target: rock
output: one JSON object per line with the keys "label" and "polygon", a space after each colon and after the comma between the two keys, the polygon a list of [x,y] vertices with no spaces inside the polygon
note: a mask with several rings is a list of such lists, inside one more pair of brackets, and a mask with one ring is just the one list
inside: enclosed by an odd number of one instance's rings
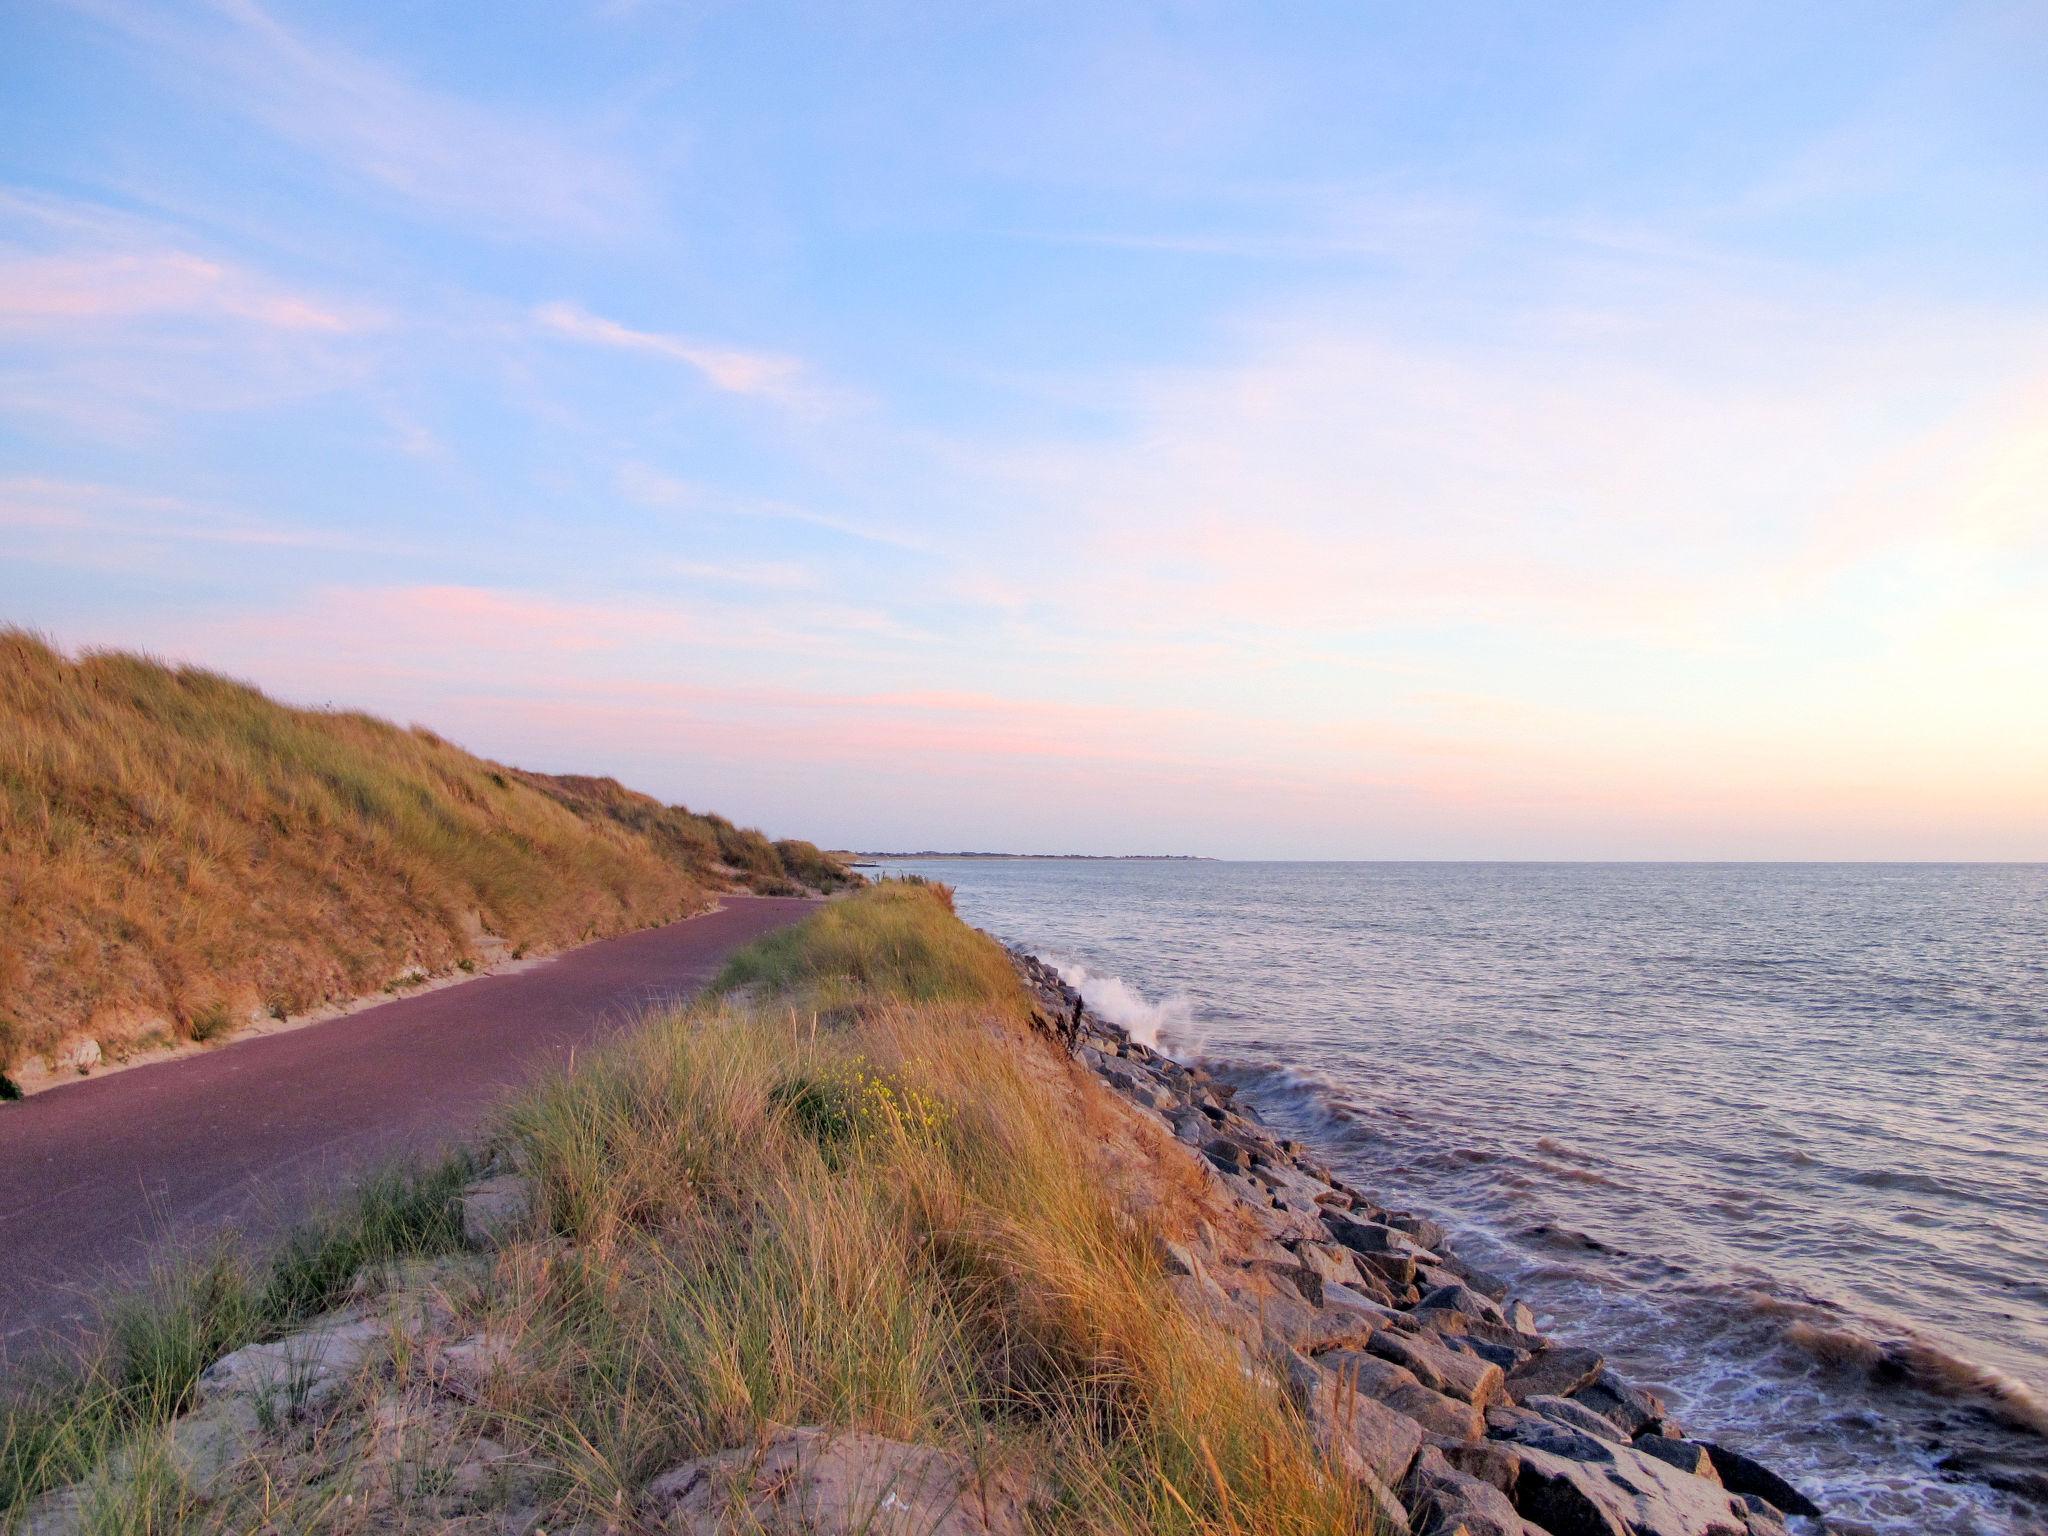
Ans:
{"label": "rock", "polygon": [[103,1051],[96,1039],[84,1038],[69,1043],[56,1054],[54,1062],[57,1071],[70,1070],[84,1076],[103,1062]]}
{"label": "rock", "polygon": [[1515,1502],[1522,1515],[1557,1536],[1750,1536],[1747,1514],[1721,1486],[1683,1472],[1664,1461],[1627,1448],[1588,1440],[1606,1453],[1598,1460],[1571,1459],[1537,1447],[1523,1445]]}
{"label": "rock", "polygon": [[1326,1284],[1355,1285],[1360,1279],[1359,1265],[1351,1252],[1339,1245],[1300,1242],[1294,1250],[1295,1258],[1300,1265],[1311,1270]]}
{"label": "rock", "polygon": [[1248,1171],[1251,1164],[1249,1156],[1242,1147],[1233,1142],[1219,1138],[1210,1140],[1202,1149],[1205,1156],[1222,1172],[1241,1174]]}
{"label": "rock", "polygon": [[[1629,1443],[1628,1437],[1610,1420],[1572,1399],[1537,1394],[1524,1400],[1521,1406],[1571,1428],[1598,1438],[1621,1444]],[[1673,1460],[1674,1466],[1683,1464]],[[1684,1468],[1696,1472],[1698,1468]]]}
{"label": "rock", "polygon": [[1704,1444],[1649,1433],[1632,1442],[1637,1450],[1666,1461],[1693,1475],[1721,1481]]}
{"label": "rock", "polygon": [[1355,1351],[1337,1351],[1322,1357],[1323,1363],[1364,1394],[1409,1417],[1433,1433],[1454,1441],[1475,1440],[1486,1434],[1486,1416],[1474,1406],[1427,1388],[1406,1368],[1372,1354]]}
{"label": "rock", "polygon": [[1519,1448],[1535,1448],[1573,1461],[1600,1462],[1608,1460],[1620,1442],[1612,1437],[1615,1432],[1610,1424],[1607,1435],[1595,1435],[1529,1409],[1518,1407],[1496,1407],[1485,1414],[1486,1433],[1494,1439],[1508,1442]]}
{"label": "rock", "polygon": [[1512,1446],[1500,1442],[1482,1440],[1470,1442],[1445,1442],[1433,1446],[1455,1470],[1489,1484],[1504,1494],[1512,1494],[1519,1480],[1520,1455]]}
{"label": "rock", "polygon": [[1504,1397],[1504,1375],[1498,1366],[1475,1355],[1450,1348],[1440,1338],[1428,1333],[1411,1334],[1382,1330],[1375,1333],[1367,1346],[1370,1352],[1408,1368],[1427,1388],[1462,1399],[1483,1410]]}
{"label": "rock", "polygon": [[1313,1318],[1300,1342],[1300,1347],[1311,1354],[1338,1349],[1363,1349],[1376,1330],[1398,1314],[1369,1300],[1361,1294],[1346,1287],[1326,1282],[1323,1287],[1323,1304]]}
{"label": "rock", "polygon": [[473,1401],[492,1380],[508,1369],[514,1357],[515,1343],[513,1336],[504,1331],[487,1330],[449,1344],[440,1352],[438,1364],[443,1387],[455,1395]]}
{"label": "rock", "polygon": [[1454,1281],[1428,1292],[1417,1306],[1418,1311],[1450,1311],[1469,1317],[1504,1323],[1505,1319],[1498,1305],[1490,1299],[1460,1282]]}
{"label": "rock", "polygon": [[464,1237],[471,1245],[479,1247],[495,1246],[513,1235],[530,1217],[532,1206],[532,1187],[526,1179],[516,1174],[506,1174],[473,1183],[465,1189],[461,1199]]}
{"label": "rock", "polygon": [[1355,1252],[1363,1254],[1401,1254],[1413,1257],[1423,1252],[1421,1246],[1395,1228],[1374,1221],[1357,1219],[1355,1215],[1346,1215],[1324,1208],[1323,1221],[1333,1239]]}
{"label": "rock", "polygon": [[1421,1451],[1404,1491],[1417,1536],[1449,1536],[1460,1531],[1466,1536],[1523,1536],[1524,1522],[1507,1495],[1499,1488],[1455,1469],[1438,1449],[1429,1446]]}
{"label": "rock", "polygon": [[740,1532],[804,1532],[808,1536],[1028,1536],[1036,1491],[1013,1469],[980,1469],[958,1452],[905,1443],[858,1431],[799,1428],[773,1431],[756,1447],[728,1451],[687,1463],[655,1478],[645,1489],[641,1507],[656,1530],[693,1536],[734,1536]]}
{"label": "rock", "polygon": [[380,1344],[390,1339],[391,1324],[351,1309],[331,1314],[299,1332],[277,1341],[247,1346],[220,1359],[200,1375],[198,1386],[201,1403],[238,1395],[267,1402],[269,1409],[313,1407],[329,1399]]}
{"label": "rock", "polygon": [[1497,1303],[1504,1303],[1510,1287],[1505,1279],[1488,1271],[1466,1264],[1455,1258],[1445,1258],[1445,1266],[1459,1275],[1465,1285]]}
{"label": "rock", "polygon": [[1790,1536],[1783,1514],[1770,1502],[1755,1495],[1738,1495],[1738,1502],[1744,1507],[1747,1524],[1748,1536]]}
{"label": "rock", "polygon": [[1568,1396],[1597,1379],[1604,1367],[1604,1358],[1592,1350],[1571,1346],[1553,1346],[1539,1351],[1531,1360],[1516,1368],[1508,1377],[1507,1390],[1511,1399],[1518,1402],[1527,1395]]}
{"label": "rock", "polygon": [[1785,1514],[1817,1519],[1823,1513],[1818,1505],[1775,1472],[1741,1453],[1712,1442],[1684,1442],[1697,1445],[1708,1457],[1721,1482],[1734,1493],[1760,1496]]}
{"label": "rock", "polygon": [[1417,1270],[1416,1260],[1411,1254],[1391,1252],[1366,1252],[1358,1254],[1360,1262],[1393,1287],[1407,1287],[1414,1282]]}
{"label": "rock", "polygon": [[1383,1485],[1398,1485],[1405,1476],[1424,1440],[1423,1427],[1411,1418],[1356,1390],[1354,1381],[1341,1372],[1330,1372],[1295,1352],[1288,1361],[1290,1387],[1301,1404],[1318,1443],[1333,1460],[1346,1465],[1348,1452]]}
{"label": "rock", "polygon": [[1409,1235],[1419,1246],[1433,1251],[1442,1252],[1447,1242],[1447,1235],[1444,1228],[1433,1220],[1407,1213],[1392,1213],[1387,1216],[1385,1224]]}
{"label": "rock", "polygon": [[1630,1437],[1661,1430],[1667,1405],[1656,1395],[1631,1386],[1610,1370],[1603,1370],[1594,1382],[1567,1395],[1575,1397],[1580,1403],[1614,1422]]}

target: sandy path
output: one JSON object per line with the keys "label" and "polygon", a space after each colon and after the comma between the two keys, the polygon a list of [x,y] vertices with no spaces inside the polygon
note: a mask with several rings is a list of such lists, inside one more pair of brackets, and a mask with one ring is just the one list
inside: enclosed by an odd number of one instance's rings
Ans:
{"label": "sandy path", "polygon": [[392,1001],[300,1030],[239,1041],[210,1052],[67,1085],[0,1108],[0,1359],[19,1356],[43,1336],[86,1315],[94,1290],[135,1276],[157,1244],[203,1239],[222,1230],[273,1231],[368,1165],[391,1156],[446,1148],[472,1132],[507,1091],[536,1070],[621,1027],[649,1003],[694,994],[738,947],[813,910],[806,899],[728,897],[720,912],[578,948],[539,966]]}

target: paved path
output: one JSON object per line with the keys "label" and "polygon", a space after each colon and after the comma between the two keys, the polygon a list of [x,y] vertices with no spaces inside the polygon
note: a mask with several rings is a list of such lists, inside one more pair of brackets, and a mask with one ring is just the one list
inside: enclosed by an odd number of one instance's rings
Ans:
{"label": "paved path", "polygon": [[0,1363],[86,1315],[94,1291],[140,1274],[152,1246],[207,1237],[226,1228],[272,1232],[369,1165],[397,1155],[434,1153],[473,1132],[508,1090],[538,1069],[624,1026],[650,1003],[692,995],[737,947],[805,915],[814,904],[797,898],[729,898],[717,913],[589,945],[517,973],[483,977],[288,1032],[248,1039],[210,1052],[66,1085],[0,1108]]}

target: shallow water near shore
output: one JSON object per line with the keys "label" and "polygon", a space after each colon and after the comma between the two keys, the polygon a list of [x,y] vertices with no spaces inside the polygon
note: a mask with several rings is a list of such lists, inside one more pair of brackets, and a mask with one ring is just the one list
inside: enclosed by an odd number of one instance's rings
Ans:
{"label": "shallow water near shore", "polygon": [[1663,1390],[1689,1428],[1753,1453],[1805,1485],[1841,1532],[2048,1532],[2048,866],[1296,864],[923,860],[886,867],[954,883],[962,916],[1059,963],[1105,1016],[1239,1081],[1268,1122],[1321,1147],[1354,1184],[1445,1221],[1463,1254],[1509,1277],[1554,1332],[1601,1348],[1634,1379]]}

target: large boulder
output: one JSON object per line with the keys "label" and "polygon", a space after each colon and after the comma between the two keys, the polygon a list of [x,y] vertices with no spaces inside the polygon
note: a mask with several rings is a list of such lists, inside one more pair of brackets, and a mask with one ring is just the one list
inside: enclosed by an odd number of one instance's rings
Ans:
{"label": "large boulder", "polygon": [[864,1432],[806,1427],[773,1431],[760,1444],[700,1458],[658,1476],[643,1490],[642,1510],[652,1528],[677,1536],[767,1536],[1028,1536],[1034,1494],[1029,1480],[1013,1468],[980,1468],[958,1452],[892,1440]]}
{"label": "large boulder", "polygon": [[[1526,1398],[1520,1407],[1587,1434],[1619,1444],[1629,1444],[1629,1437],[1610,1420],[1572,1399],[1538,1394]],[[1676,1465],[1682,1464],[1668,1455],[1662,1458]]]}
{"label": "large boulder", "polygon": [[1497,1487],[1455,1469],[1436,1447],[1423,1448],[1403,1489],[1413,1531],[1419,1536],[1519,1536],[1529,1529],[1507,1495]]}
{"label": "large boulder", "polygon": [[[1666,1404],[1654,1394],[1630,1385],[1610,1370],[1603,1370],[1593,1382],[1569,1394],[1582,1404],[1616,1424],[1631,1438],[1647,1433],[1665,1432]],[[1516,1401],[1525,1400],[1519,1393]]]}
{"label": "large boulder", "polygon": [[1604,1368],[1604,1359],[1592,1350],[1571,1346],[1553,1346],[1539,1351],[1528,1361],[1518,1366],[1508,1377],[1507,1392],[1516,1403],[1535,1395],[1568,1396],[1596,1381]]}
{"label": "large boulder", "polygon": [[1761,1497],[1786,1514],[1817,1518],[1823,1513],[1817,1504],[1772,1470],[1737,1451],[1709,1442],[1684,1442],[1697,1446],[1709,1459],[1721,1482],[1733,1492]]}
{"label": "large boulder", "polygon": [[1354,1380],[1343,1373],[1325,1369],[1296,1353],[1287,1361],[1291,1387],[1320,1446],[1335,1464],[1348,1468],[1355,1462],[1369,1470],[1380,1485],[1395,1486],[1405,1477],[1424,1439],[1424,1428],[1413,1419],[1356,1390]]}
{"label": "large boulder", "polygon": [[1365,1346],[1371,1352],[1406,1368],[1431,1390],[1466,1401],[1483,1410],[1504,1397],[1504,1376],[1499,1366],[1477,1355],[1453,1349],[1437,1336],[1427,1333],[1408,1333],[1387,1329],[1376,1332]]}
{"label": "large boulder", "polygon": [[1518,1444],[1521,1461],[1515,1501],[1522,1515],[1557,1536],[1749,1536],[1748,1509],[1716,1483],[1686,1473],[1664,1461],[1626,1447],[1581,1437],[1585,1445],[1598,1447],[1598,1455],[1577,1460],[1528,1443]]}
{"label": "large boulder", "polygon": [[1340,1350],[1321,1357],[1324,1364],[1361,1392],[1416,1421],[1432,1433],[1454,1441],[1474,1440],[1486,1434],[1486,1417],[1474,1405],[1439,1393],[1423,1385],[1409,1369],[1369,1352]]}

